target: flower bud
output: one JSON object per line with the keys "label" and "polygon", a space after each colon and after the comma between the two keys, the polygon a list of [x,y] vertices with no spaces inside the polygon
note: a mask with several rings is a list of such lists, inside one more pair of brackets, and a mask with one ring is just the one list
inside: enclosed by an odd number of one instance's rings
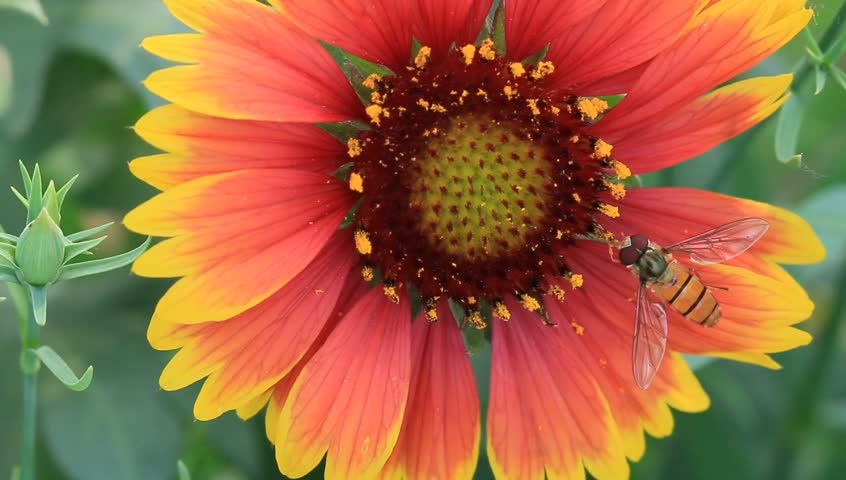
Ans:
{"label": "flower bud", "polygon": [[23,281],[33,286],[42,286],[52,282],[57,278],[64,263],[65,251],[65,240],[62,231],[54,221],[46,208],[42,208],[38,216],[25,228],[18,241],[15,252],[15,262]]}

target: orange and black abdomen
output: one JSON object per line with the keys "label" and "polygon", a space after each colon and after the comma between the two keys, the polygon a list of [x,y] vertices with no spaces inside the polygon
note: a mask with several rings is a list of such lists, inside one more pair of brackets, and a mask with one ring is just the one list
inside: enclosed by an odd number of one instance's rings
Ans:
{"label": "orange and black abdomen", "polygon": [[652,285],[653,292],[674,309],[690,320],[705,326],[715,326],[721,317],[720,308],[714,296],[708,287],[704,285],[700,278],[685,267],[673,262],[667,267],[673,269],[675,282],[662,284],[657,282]]}

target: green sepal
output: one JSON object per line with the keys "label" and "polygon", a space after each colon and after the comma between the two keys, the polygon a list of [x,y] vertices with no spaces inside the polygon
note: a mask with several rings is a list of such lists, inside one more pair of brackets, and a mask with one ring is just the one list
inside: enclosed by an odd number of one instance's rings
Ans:
{"label": "green sepal", "polygon": [[0,8],[12,8],[29,15],[34,18],[45,27],[49,23],[48,19],[39,0],[0,0]]}
{"label": "green sepal", "polygon": [[23,180],[25,197],[28,198],[32,190],[32,179],[30,175],[26,166],[22,160],[19,160],[19,169]]}
{"label": "green sepal", "polygon": [[106,258],[66,265],[56,281],[63,281],[106,272],[120,268],[130,264],[142,254],[149,246],[151,242],[151,237],[148,237],[141,245],[130,251],[125,253]]}
{"label": "green sepal", "polygon": [[828,74],[828,69],[823,65],[818,64],[814,66],[815,78],[815,90],[814,95],[817,95],[822,92],[825,86]]}
{"label": "green sepal", "polygon": [[493,40],[494,44],[494,48],[498,56],[503,57],[507,48],[505,34],[505,2],[502,0],[495,0],[492,4],[483,24],[483,26],[476,39],[476,45],[487,39]]}
{"label": "green sepal", "polygon": [[386,76],[394,73],[385,66],[373,63],[350,53],[340,48],[325,42],[320,42],[342,70],[346,77],[364,105],[371,105],[371,94],[372,90],[364,86],[362,83],[367,77],[374,73],[380,76]]}
{"label": "green sepal", "polygon": [[806,25],[802,32],[807,44],[806,50],[810,57],[817,62],[821,62],[824,55],[817,41],[813,35],[810,31]]}
{"label": "green sepal", "polygon": [[99,244],[108,237],[104,236],[94,239],[75,243],[71,243],[65,246],[65,254],[64,261],[68,262],[77,256],[82,254],[89,253],[89,251],[99,245]]}
{"label": "green sepal", "polygon": [[184,462],[180,459],[177,463],[178,476],[178,480],[191,480],[191,476],[189,471],[187,467]]}
{"label": "green sepal", "polygon": [[831,73],[842,89],[846,90],[846,73],[838,67],[833,64],[830,68]]}
{"label": "green sepal", "polygon": [[59,189],[57,193],[57,197],[59,209],[61,209],[67,194],[70,189],[76,181],[80,175],[75,175],[69,180]]}
{"label": "green sepal", "polygon": [[18,240],[18,237],[10,234],[0,232],[0,242],[12,244],[16,244]]}
{"label": "green sepal", "polygon": [[54,182],[50,180],[42,198],[42,206],[56,223],[59,224],[61,219],[60,208]]}
{"label": "green sepal", "polygon": [[67,241],[76,242],[91,237],[98,234],[102,232],[114,224],[114,222],[110,222],[103,225],[71,234],[66,236]]}
{"label": "green sepal", "polygon": [[349,139],[357,136],[363,131],[369,130],[370,127],[365,123],[357,120],[347,120],[349,121],[333,122],[321,122],[315,123],[315,125],[325,131],[345,145]]}
{"label": "green sepal", "polygon": [[40,213],[43,207],[42,198],[42,179],[39,165],[37,163],[34,168],[31,180],[31,184],[28,196],[28,207],[27,224],[33,221]]}
{"label": "green sepal", "polygon": [[93,378],[93,366],[88,367],[81,377],[77,377],[59,354],[54,351],[51,347],[45,345],[35,349],[28,349],[28,351],[34,353],[59,381],[63,383],[68,389],[79,392],[86,390],[90,385]]}
{"label": "green sepal", "polygon": [[22,203],[24,207],[28,210],[29,206],[29,202],[26,197],[27,196],[22,195],[14,186],[10,186],[11,190],[18,200]]}
{"label": "green sepal", "polygon": [[47,305],[47,286],[35,286],[27,284],[30,296],[30,303],[33,315],[37,324],[38,325],[43,327],[46,323]]}

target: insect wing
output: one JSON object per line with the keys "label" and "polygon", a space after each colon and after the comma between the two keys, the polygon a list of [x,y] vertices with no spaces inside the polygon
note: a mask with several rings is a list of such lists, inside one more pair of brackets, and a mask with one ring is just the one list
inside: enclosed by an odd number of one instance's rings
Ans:
{"label": "insect wing", "polygon": [[765,234],[769,227],[768,221],[758,218],[746,218],[732,222],[665,247],[666,251],[686,253],[693,262],[701,264],[712,264],[725,262],[743,253],[753,245]]}
{"label": "insect wing", "polygon": [[658,371],[664,356],[666,348],[668,325],[665,311],[661,303],[654,303],[650,301],[648,290],[645,284],[640,284],[637,294],[636,317],[634,333],[632,365],[634,379],[642,389],[647,389]]}

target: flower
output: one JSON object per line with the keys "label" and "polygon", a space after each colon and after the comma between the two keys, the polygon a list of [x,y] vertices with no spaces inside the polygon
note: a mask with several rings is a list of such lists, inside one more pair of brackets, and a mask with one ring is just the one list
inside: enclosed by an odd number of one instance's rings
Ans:
{"label": "flower", "polygon": [[[471,478],[477,462],[481,433],[479,398],[462,333],[480,329],[491,338],[492,365],[486,431],[487,454],[497,478],[581,478],[585,468],[598,479],[623,478],[644,452],[644,432],[660,437],[672,431],[671,410],[704,411],[710,401],[679,353],[706,353],[776,368],[769,354],[808,343],[810,336],[792,325],[809,317],[813,306],[800,286],[777,264],[818,262],[825,252],[809,226],[796,215],[771,205],[689,188],[628,188],[625,177],[666,167],[698,154],[761,121],[784,103],[791,75],[747,79],[711,90],[773,52],[802,29],[812,15],[802,1],[508,0],[486,28],[490,1],[270,0],[271,7],[249,0],[167,0],[171,12],[197,33],[151,37],[142,45],[155,54],[184,64],[152,73],[145,85],[172,103],[149,112],[135,126],[142,138],[167,153],[136,159],[129,165],[135,175],[163,191],[128,214],[124,222],[135,231],[167,238],[137,260],[134,271],[148,277],[179,277],[157,305],[147,335],[157,350],[179,349],[159,379],[164,389],[175,390],[206,378],[193,411],[203,421],[233,409],[246,419],[267,406],[266,425],[281,472],[294,478],[308,473],[326,456],[326,478]],[[628,235],[642,233],[664,245],[743,217],[759,217],[770,223],[769,233],[746,253],[722,265],[698,266],[696,271],[721,304],[720,326],[706,329],[670,311],[669,354],[649,390],[638,389],[630,371],[637,279],[608,254]],[[600,95],[628,93],[613,109]]]}

